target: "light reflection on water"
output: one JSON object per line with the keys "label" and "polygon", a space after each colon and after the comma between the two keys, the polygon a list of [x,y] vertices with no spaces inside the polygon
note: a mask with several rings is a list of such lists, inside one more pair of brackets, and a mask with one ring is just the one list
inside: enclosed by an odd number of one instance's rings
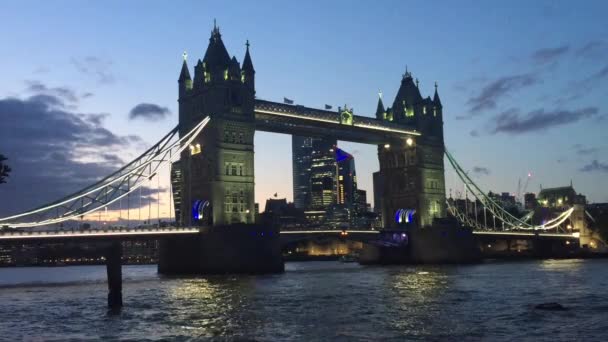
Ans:
{"label": "light reflection on water", "polygon": [[[210,338],[269,340],[428,340],[603,340],[608,327],[607,260],[550,260],[511,263],[499,262],[465,266],[415,266],[363,267],[353,263],[326,262],[288,263],[285,274],[260,276],[165,277],[157,275],[155,266],[127,266],[123,268],[125,280],[123,287],[125,307],[119,316],[107,315],[105,308],[107,289],[104,266],[0,269],[0,340],[40,339],[61,341],[90,339],[173,340],[205,339]],[[533,305],[544,302],[560,302],[571,310],[563,312],[537,311]]]}

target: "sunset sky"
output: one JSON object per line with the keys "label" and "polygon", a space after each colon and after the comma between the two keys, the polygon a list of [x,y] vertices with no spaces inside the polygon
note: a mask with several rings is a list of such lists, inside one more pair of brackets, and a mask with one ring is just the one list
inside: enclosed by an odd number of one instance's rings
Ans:
{"label": "sunset sky", "polygon": [[[203,57],[215,17],[229,53],[242,62],[247,38],[256,72],[256,97],[280,102],[285,96],[302,105],[321,108],[325,104],[354,107],[355,114],[374,116],[379,90],[383,91],[385,104],[391,105],[406,66],[419,81],[423,97],[432,96],[436,80],[444,109],[444,126],[446,146],[484,190],[516,192],[518,180],[533,174],[527,191],[571,183],[592,202],[608,202],[608,28],[605,17],[608,12],[607,1],[471,1],[445,2],[433,1],[329,2],[320,1],[106,1],[4,2],[0,7],[1,44],[0,65],[0,154],[6,155],[13,170],[8,184],[0,185],[0,212],[2,216],[49,202],[80,188],[113,171],[156,142],[177,124],[177,82],[184,50],[188,52],[191,72],[196,60]],[[255,139],[256,201],[261,204],[275,193],[292,201],[291,136],[258,132]],[[372,200],[372,173],[378,169],[376,146],[341,142],[341,148],[354,155],[360,187],[368,191],[368,200]],[[458,188],[451,173],[447,173],[448,188]],[[165,176],[160,187],[169,186]]]}

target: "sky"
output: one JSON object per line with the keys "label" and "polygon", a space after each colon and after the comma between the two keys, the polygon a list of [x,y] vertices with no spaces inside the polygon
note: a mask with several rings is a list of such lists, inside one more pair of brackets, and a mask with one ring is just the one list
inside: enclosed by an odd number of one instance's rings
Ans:
{"label": "sky", "polygon": [[[34,1],[4,2],[0,5],[0,76],[0,153],[8,157],[13,172],[7,184],[0,185],[0,216],[49,202],[78,189],[115,170],[149,147],[177,124],[177,84],[183,52],[187,51],[191,68],[204,54],[215,18],[229,53],[242,62],[247,39],[256,72],[256,97],[280,102],[286,96],[301,105],[322,108],[324,104],[353,107],[356,115],[374,116],[379,90],[386,104],[391,104],[406,68],[419,80],[422,96],[432,95],[436,81],[443,106],[446,147],[484,190],[516,193],[518,183],[531,174],[527,192],[571,183],[592,202],[608,202],[608,48],[607,1],[582,1],[573,6],[572,1],[380,1],[374,2],[330,1],[116,1],[91,2],[69,1]],[[291,136],[259,132],[255,133],[256,201],[261,204],[275,193],[292,201]],[[359,186],[368,191],[368,201],[372,201],[372,172],[379,170],[375,146],[339,142],[341,147],[355,156]],[[161,193],[151,188],[148,195],[161,197],[166,212],[168,174],[160,185]],[[445,172],[448,190],[460,188],[450,171]]]}

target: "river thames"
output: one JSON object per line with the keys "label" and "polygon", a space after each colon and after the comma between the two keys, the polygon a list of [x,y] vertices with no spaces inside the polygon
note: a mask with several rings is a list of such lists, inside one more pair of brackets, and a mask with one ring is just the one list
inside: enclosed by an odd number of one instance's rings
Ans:
{"label": "river thames", "polygon": [[[287,263],[285,274],[261,276],[220,276],[177,278],[156,275],[156,266],[123,266],[123,293],[125,306],[120,315],[109,315],[106,309],[107,286],[104,266],[77,266],[46,268],[0,268],[0,340],[5,341],[28,340],[38,341],[125,340],[200,340],[315,341],[424,340],[457,341],[562,340],[603,341],[608,335],[608,260],[540,260],[513,262],[492,261],[477,265],[455,266],[360,266],[356,263],[322,262]],[[543,311],[534,308],[537,303],[560,302],[568,311]]]}

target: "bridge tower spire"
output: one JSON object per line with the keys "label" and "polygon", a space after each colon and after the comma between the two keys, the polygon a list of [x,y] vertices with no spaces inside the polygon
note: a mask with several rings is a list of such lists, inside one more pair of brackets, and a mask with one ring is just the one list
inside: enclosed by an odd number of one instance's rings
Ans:
{"label": "bridge tower spire", "polygon": [[249,49],[250,45],[249,40],[247,40],[245,46],[246,44],[246,50],[245,55],[243,61],[243,66],[242,71],[241,80],[249,89],[253,90],[255,87],[255,70],[251,58]]}
{"label": "bridge tower spire", "polygon": [[376,113],[376,118],[380,120],[383,120],[385,115],[385,110],[384,105],[382,99],[382,93],[380,90],[378,93],[378,101]]}

